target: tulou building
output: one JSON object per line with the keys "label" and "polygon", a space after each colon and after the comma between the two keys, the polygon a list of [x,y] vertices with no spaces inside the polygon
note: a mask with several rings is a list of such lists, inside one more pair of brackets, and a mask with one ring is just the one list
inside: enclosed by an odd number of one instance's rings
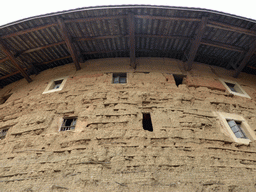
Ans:
{"label": "tulou building", "polygon": [[89,7],[37,16],[0,26],[0,191],[22,192],[127,191],[137,192],[141,191],[206,192],[212,191],[237,192],[252,192],[256,190],[256,21],[216,11],[192,8],[130,5],[132,6]]}

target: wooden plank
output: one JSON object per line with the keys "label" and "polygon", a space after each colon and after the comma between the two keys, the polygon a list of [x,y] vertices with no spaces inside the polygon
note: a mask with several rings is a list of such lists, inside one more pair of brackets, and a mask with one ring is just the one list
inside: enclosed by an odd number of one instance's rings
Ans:
{"label": "wooden plank", "polygon": [[130,46],[130,64],[134,69],[136,68],[135,53],[135,20],[134,15],[133,13],[129,13],[128,21],[129,33],[129,38],[130,42],[129,40]]}
{"label": "wooden plank", "polygon": [[242,48],[235,46],[225,44],[221,43],[208,40],[206,40],[202,39],[200,43],[201,44],[205,45],[219,48],[233,51],[240,52],[244,52],[246,51]]}
{"label": "wooden plank", "polygon": [[174,39],[181,39],[186,40],[190,40],[193,38],[183,36],[173,35],[154,35],[142,34],[138,34],[134,36],[138,37],[142,37],[153,38],[159,38]]}
{"label": "wooden plank", "polygon": [[78,55],[76,50],[75,49],[75,48],[71,41],[71,38],[68,33],[67,29],[63,20],[64,19],[58,18],[58,24],[60,28],[63,38],[66,44],[71,55],[76,68],[76,70],[80,70],[81,68],[79,61]]}
{"label": "wooden plank", "polygon": [[72,58],[72,56],[68,55],[70,56],[67,56],[59,58],[53,60],[40,63],[34,64],[35,65],[44,65],[54,62],[65,59]]}
{"label": "wooden plank", "polygon": [[208,19],[205,17],[203,17],[201,23],[199,27],[198,32],[196,36],[194,41],[193,42],[188,55],[189,57],[185,67],[187,71],[192,69],[192,64],[196,55],[198,48],[200,44],[200,42],[202,38],[206,27],[207,21]]}
{"label": "wooden plank", "polygon": [[108,16],[96,17],[86,18],[70,19],[64,20],[64,23],[74,23],[85,22],[98,21],[110,19],[112,20],[113,19],[122,19],[127,18],[127,15],[117,15],[113,16]]}
{"label": "wooden plank", "polygon": [[107,36],[102,36],[86,37],[76,37],[72,39],[75,41],[84,41],[99,40],[107,39],[116,38],[121,38],[130,37],[127,35],[109,35]]}
{"label": "wooden plank", "polygon": [[57,23],[53,23],[45,25],[44,25],[32,28],[31,28],[24,30],[23,30],[9,34],[1,36],[2,39],[8,38],[20,35],[26,34],[26,33],[40,30],[51,27],[56,26],[57,26]]}
{"label": "wooden plank", "polygon": [[16,55],[15,53],[15,57],[17,57],[23,54],[30,53],[36,51],[37,51],[51,47],[59,45],[65,44],[65,41],[61,41],[61,42],[54,43],[42,46],[27,50],[20,52],[19,51]]}
{"label": "wooden plank", "polygon": [[238,68],[237,68],[235,73],[234,76],[236,78],[238,77],[241,71],[242,71],[249,61],[251,57],[252,57],[256,50],[256,38],[253,43],[252,44],[252,45],[249,50],[246,54],[244,58],[241,62]]}
{"label": "wooden plank", "polygon": [[[245,50],[239,47],[235,46],[229,45],[222,43],[202,39],[200,43],[206,45],[229,50],[239,52],[245,52]],[[77,37],[73,38],[73,41],[84,41],[97,40],[102,39],[100,40],[115,38],[126,38],[130,36],[128,35],[107,35],[109,36],[105,36],[83,37]],[[134,36],[137,37],[157,38],[176,39],[191,40],[192,40],[192,38],[183,36],[179,36],[175,35],[174,36],[162,35],[152,35],[142,34],[138,34]],[[38,47],[21,52],[17,52],[19,53],[15,54],[15,57],[17,57],[23,54],[29,53],[47,48],[63,44],[65,44],[65,41],[61,41],[61,42],[54,43]],[[1,64],[1,59],[0,62]]]}
{"label": "wooden plank", "polygon": [[192,21],[199,22],[202,20],[198,18],[190,18],[174,17],[169,17],[159,16],[143,15],[136,15],[133,17],[143,19],[153,19],[164,20],[168,20],[183,21]]}
{"label": "wooden plank", "polygon": [[241,33],[252,36],[256,36],[256,31],[251,31],[253,30],[246,29],[239,27],[234,26],[227,24],[222,23],[214,21],[208,21],[207,26],[207,27],[211,27],[220,29],[230,31]]}
{"label": "wooden plank", "polygon": [[8,57],[4,57],[6,58],[0,59],[0,63],[2,63],[10,59]]}
{"label": "wooden plank", "polygon": [[13,54],[9,51],[7,47],[0,38],[0,45],[2,49],[1,49],[4,53],[9,59],[12,63],[18,70],[22,75],[28,82],[31,82],[32,80],[27,74],[21,67],[18,62],[15,58]]}

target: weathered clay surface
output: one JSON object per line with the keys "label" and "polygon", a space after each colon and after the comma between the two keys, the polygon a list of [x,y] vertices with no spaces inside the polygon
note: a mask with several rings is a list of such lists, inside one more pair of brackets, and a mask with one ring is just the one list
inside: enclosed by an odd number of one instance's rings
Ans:
{"label": "weathered clay surface", "polygon": [[[0,91],[1,95],[12,93],[11,97],[4,104],[0,105],[0,128],[10,127],[6,138],[0,141],[0,191],[133,191],[237,191],[256,191],[256,141],[251,142],[248,146],[235,143],[221,131],[221,126],[217,117],[214,112],[218,111],[238,114],[244,117],[252,128],[256,131],[256,91],[256,76],[241,74],[241,78],[235,79],[251,97],[251,99],[230,95],[218,80],[219,77],[232,80],[231,72],[224,69],[201,64],[194,64],[192,71],[184,73],[182,63],[175,60],[142,58],[138,59],[138,66],[136,71],[129,67],[129,58],[125,59],[112,59],[92,60],[83,64],[82,70],[76,71],[72,64],[48,70],[36,76],[32,76],[33,82],[29,84],[24,80],[9,85]],[[68,79],[62,91],[46,94],[42,94],[49,81],[67,75]],[[61,121],[64,116],[78,116],[78,121],[74,131],[59,132]],[[128,84],[111,84],[112,72],[127,72]],[[142,129],[142,114],[146,112],[150,112],[154,131],[150,132]],[[183,83],[177,87],[172,74],[182,74],[187,75]]]}

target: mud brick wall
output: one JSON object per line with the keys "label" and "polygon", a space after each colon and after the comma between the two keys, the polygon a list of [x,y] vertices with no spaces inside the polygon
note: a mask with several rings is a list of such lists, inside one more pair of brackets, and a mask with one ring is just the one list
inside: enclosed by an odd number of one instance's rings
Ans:
{"label": "mud brick wall", "polygon": [[[129,58],[109,59],[91,60],[82,64],[82,70],[76,71],[73,64],[62,66],[45,71],[36,76],[32,76],[33,82],[27,83],[24,79],[6,86],[0,91],[0,95],[12,94],[5,104],[0,105],[0,128],[9,128],[6,138],[0,141],[0,191],[135,191],[241,191],[256,191],[256,140],[247,145],[238,144],[221,131],[221,125],[215,111],[239,114],[245,118],[252,129],[256,132],[256,77],[242,73],[238,79],[232,79],[232,71],[228,71],[222,68],[208,66],[204,64],[194,63],[192,71],[184,72],[181,61],[159,58],[139,58],[137,70],[133,70],[129,65]],[[252,99],[230,95],[220,82],[219,78],[236,80]],[[48,83],[53,79],[69,76],[63,90],[54,93],[42,94]],[[59,132],[61,120],[65,116],[77,116],[76,130]],[[127,84],[112,84],[112,72],[127,72]],[[153,126],[153,133],[142,129],[142,113],[150,113]],[[186,75],[182,83],[177,87],[172,74]]]}

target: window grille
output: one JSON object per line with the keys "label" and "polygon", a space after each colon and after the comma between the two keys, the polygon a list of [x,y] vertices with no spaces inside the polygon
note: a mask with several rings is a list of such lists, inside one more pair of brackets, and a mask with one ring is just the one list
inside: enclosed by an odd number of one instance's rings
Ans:
{"label": "window grille", "polygon": [[76,123],[77,119],[75,118],[66,118],[65,120],[64,118],[60,131],[74,130],[75,128]]}
{"label": "window grille", "polygon": [[233,120],[227,120],[228,123],[231,129],[237,138],[241,138],[248,139],[243,131],[241,127],[241,123],[237,122]]}
{"label": "window grille", "polygon": [[111,81],[115,84],[122,84],[127,83],[127,74],[125,73],[113,73],[113,81]]}

